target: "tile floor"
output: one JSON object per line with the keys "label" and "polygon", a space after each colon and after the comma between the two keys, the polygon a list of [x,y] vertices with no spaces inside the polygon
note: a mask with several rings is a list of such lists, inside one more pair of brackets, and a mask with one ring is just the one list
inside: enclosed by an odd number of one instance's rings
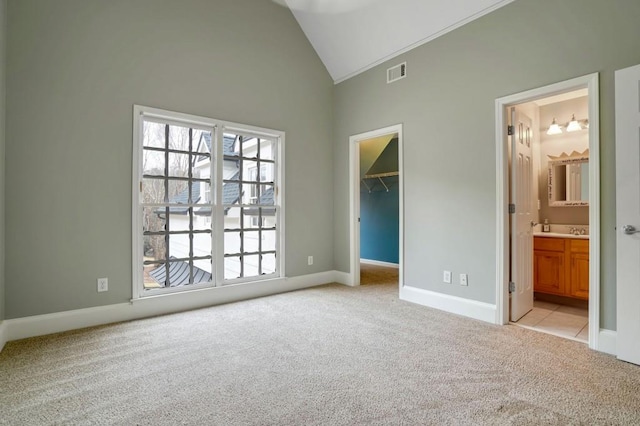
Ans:
{"label": "tile floor", "polygon": [[588,342],[588,310],[586,309],[560,305],[552,303],[540,301],[534,301],[534,308],[518,321],[514,324],[531,329],[545,332],[554,335],[584,342]]}

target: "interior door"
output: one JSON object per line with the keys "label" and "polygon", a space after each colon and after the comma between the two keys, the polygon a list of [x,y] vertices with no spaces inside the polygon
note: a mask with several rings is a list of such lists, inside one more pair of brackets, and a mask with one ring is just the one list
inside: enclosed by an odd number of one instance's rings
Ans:
{"label": "interior door", "polygon": [[637,233],[640,227],[640,81],[640,65],[615,72],[616,152],[617,269],[617,358],[640,365],[640,234]]}
{"label": "interior door", "polygon": [[515,204],[515,212],[511,215],[511,280],[516,286],[510,294],[510,320],[516,322],[533,308],[533,236],[532,231],[533,213],[533,196],[532,127],[532,120],[515,108],[511,108],[511,121],[514,130],[511,139],[511,204]]}

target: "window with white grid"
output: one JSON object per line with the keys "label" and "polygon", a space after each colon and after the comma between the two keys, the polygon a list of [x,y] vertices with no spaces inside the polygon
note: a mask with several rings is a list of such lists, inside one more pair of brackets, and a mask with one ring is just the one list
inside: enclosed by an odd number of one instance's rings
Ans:
{"label": "window with white grid", "polygon": [[281,242],[282,227],[281,212],[282,187],[280,183],[283,133],[275,131],[145,107],[135,106],[134,111],[134,260],[134,298],[161,293],[261,280],[281,276],[283,266]]}

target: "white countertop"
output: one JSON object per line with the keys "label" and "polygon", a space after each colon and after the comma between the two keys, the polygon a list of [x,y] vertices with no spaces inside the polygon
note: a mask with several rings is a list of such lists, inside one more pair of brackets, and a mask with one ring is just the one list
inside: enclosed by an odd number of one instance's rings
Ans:
{"label": "white countertop", "polygon": [[567,233],[545,232],[533,232],[534,237],[558,238],[584,239],[588,240],[589,239],[589,235],[576,235]]}

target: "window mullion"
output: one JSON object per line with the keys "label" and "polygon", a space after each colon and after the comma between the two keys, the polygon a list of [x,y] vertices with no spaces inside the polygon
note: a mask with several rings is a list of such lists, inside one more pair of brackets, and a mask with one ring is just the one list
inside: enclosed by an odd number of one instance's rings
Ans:
{"label": "window mullion", "polygon": [[279,188],[283,179],[283,169],[284,165],[282,152],[284,139],[278,137],[277,142],[277,146],[271,145],[272,152],[272,156],[274,163],[271,179],[273,183],[273,204],[276,230],[275,235],[276,244],[275,272],[280,276],[284,276],[284,252],[283,247],[284,243],[283,239],[284,233],[284,221],[282,207],[284,199],[279,192]]}
{"label": "window mullion", "polygon": [[[194,283],[193,271],[194,269],[194,235],[193,230],[194,208],[190,206],[188,210],[189,220],[189,285]],[[189,128],[189,140],[188,169],[188,200],[191,205],[194,202],[193,197],[193,164],[192,160],[193,142],[193,128]]]}
{"label": "window mullion", "polygon": [[[257,184],[256,183],[257,189],[256,193],[257,199],[257,204],[260,205],[261,203],[262,188],[260,183],[262,179],[261,158],[261,139],[257,137],[257,174],[256,178]],[[258,253],[259,251],[258,260],[258,276],[262,275],[262,231],[261,214],[262,208],[258,207]]]}
{"label": "window mullion", "polygon": [[[162,180],[166,178],[166,176],[155,175],[151,174],[144,174],[142,177],[145,179],[153,179]],[[179,181],[188,182],[190,178],[186,177],[176,176],[171,176],[171,179],[175,181]],[[203,182],[207,183],[208,181],[205,179],[195,178],[191,179],[195,182]]]}
{"label": "window mullion", "polygon": [[262,264],[263,256],[262,251],[263,253],[262,242],[262,209],[260,206],[258,209],[258,250],[260,254],[258,260],[259,262],[258,275],[262,275]]}
{"label": "window mullion", "polygon": [[224,252],[224,214],[223,191],[223,164],[224,159],[223,152],[223,147],[224,129],[217,125],[214,129],[215,142],[212,147],[212,152],[215,151],[215,155],[212,155],[212,160],[210,166],[211,187],[212,195],[215,190],[215,197],[211,197],[212,223],[213,230],[212,235],[212,247],[215,247],[214,252],[214,256],[215,262],[212,262],[213,270],[215,274],[215,286],[222,286],[224,279],[224,269],[225,265]]}
{"label": "window mullion", "polygon": [[[148,146],[143,148],[146,150],[164,153],[166,151],[170,153],[181,154],[190,154],[192,153],[187,151],[176,149],[170,149],[166,150],[164,148],[163,148]],[[210,154],[206,153],[198,153],[198,156],[210,157]],[[191,132],[194,129],[190,128]]]}
{"label": "window mullion", "polygon": [[169,160],[170,162],[169,149],[170,127],[167,123],[165,126],[165,151],[164,174],[164,186],[165,190],[164,199],[167,204],[165,208],[165,282],[165,287],[170,287],[170,237],[169,233],[170,227],[170,216],[169,197]]}
{"label": "window mullion", "polygon": [[[244,208],[240,208],[239,211],[240,215],[239,220],[240,230],[240,277],[244,278],[245,275],[244,266]],[[239,181],[243,182],[244,178],[243,173],[244,164],[243,155],[243,147],[244,137],[240,135],[239,138],[239,153],[240,157],[239,164]],[[243,184],[240,184],[240,197],[242,200],[243,188]]]}

